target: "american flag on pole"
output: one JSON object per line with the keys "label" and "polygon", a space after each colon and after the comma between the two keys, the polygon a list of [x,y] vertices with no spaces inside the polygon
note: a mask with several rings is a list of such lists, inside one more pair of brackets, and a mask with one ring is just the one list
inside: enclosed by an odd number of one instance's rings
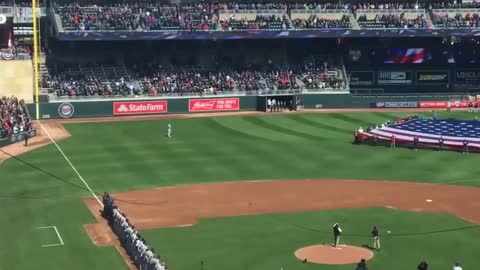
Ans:
{"label": "american flag on pole", "polygon": [[407,121],[402,124],[395,124],[364,132],[364,134],[370,137],[376,136],[378,139],[389,140],[394,135],[399,143],[413,143],[414,137],[417,136],[420,144],[436,146],[442,138],[444,147],[458,148],[463,146],[464,141],[468,141],[468,146],[474,150],[480,150],[480,121],[475,121],[455,120],[451,119],[445,120],[427,120],[415,119]]}

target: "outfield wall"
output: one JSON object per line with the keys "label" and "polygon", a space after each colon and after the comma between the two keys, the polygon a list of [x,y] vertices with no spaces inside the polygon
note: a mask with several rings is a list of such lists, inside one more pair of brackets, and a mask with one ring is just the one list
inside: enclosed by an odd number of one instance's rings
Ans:
{"label": "outfield wall", "polygon": [[[58,118],[110,117],[115,116],[181,113],[217,112],[226,111],[240,111],[265,110],[266,105],[261,102],[265,100],[255,96],[237,96],[219,97],[215,96],[206,98],[197,98],[181,97],[157,99],[133,99],[89,101],[85,100],[80,100],[65,102],[61,102],[39,103],[41,119]],[[435,101],[458,100],[464,99],[467,97],[439,95],[379,96],[354,96],[350,94],[297,94],[296,99],[303,99],[303,104],[306,109],[337,108],[361,108],[382,107],[376,105],[392,102],[402,102],[410,107],[419,107],[420,101]],[[27,104],[31,116],[36,114],[35,104]]]}

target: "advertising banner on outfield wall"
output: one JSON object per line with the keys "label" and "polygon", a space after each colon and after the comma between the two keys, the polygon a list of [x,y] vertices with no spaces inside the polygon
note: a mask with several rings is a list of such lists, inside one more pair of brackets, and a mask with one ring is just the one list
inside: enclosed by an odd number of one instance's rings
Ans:
{"label": "advertising banner on outfield wall", "polygon": [[412,85],[412,72],[408,71],[379,71],[377,75],[377,79],[378,85]]}
{"label": "advertising banner on outfield wall", "polygon": [[350,86],[373,86],[374,84],[374,72],[372,71],[352,71],[348,73],[348,75]]}
{"label": "advertising banner on outfield wall", "polygon": [[189,112],[203,112],[226,111],[235,111],[240,110],[240,100],[237,96],[237,98],[227,98],[205,99],[189,99]]}
{"label": "advertising banner on outfield wall", "polygon": [[159,101],[144,101],[122,102],[113,102],[113,115],[134,115],[153,114],[168,113],[168,102],[164,100]]}
{"label": "advertising banner on outfield wall", "polygon": [[370,104],[372,108],[418,108],[419,106],[418,102],[374,102]]}
{"label": "advertising banner on outfield wall", "polygon": [[450,102],[450,107],[453,108],[468,108],[469,101],[465,100],[454,100],[452,101],[420,101],[419,103],[419,107],[422,108],[437,108],[441,109],[441,108],[445,109],[448,108],[448,102]]}
{"label": "advertising banner on outfield wall", "polygon": [[421,84],[425,85],[430,84],[439,84],[443,85],[444,84],[448,84],[450,80],[449,77],[449,71],[447,70],[442,70],[440,71],[416,71],[416,83],[420,85]]}
{"label": "advertising banner on outfield wall", "polygon": [[480,83],[480,69],[476,70],[468,70],[466,69],[464,70],[459,69],[455,71],[455,82],[458,83],[465,84],[476,83]]}

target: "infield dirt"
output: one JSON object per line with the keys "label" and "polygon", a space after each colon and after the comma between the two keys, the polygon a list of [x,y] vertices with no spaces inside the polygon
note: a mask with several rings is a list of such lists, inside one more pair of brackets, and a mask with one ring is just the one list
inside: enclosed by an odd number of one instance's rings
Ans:
{"label": "infield dirt", "polygon": [[[357,208],[380,207],[419,212],[442,212],[451,214],[474,223],[480,224],[480,216],[477,210],[479,206],[480,188],[460,186],[420,183],[379,181],[343,180],[283,180],[281,181],[257,181],[186,185],[127,192],[112,195],[121,211],[127,214],[131,223],[135,225],[137,230],[167,227],[181,227],[195,224],[198,219],[220,217],[282,213]],[[117,244],[107,239],[117,239],[113,236],[108,238],[98,236],[108,231],[100,226],[92,226],[88,225],[87,230],[96,245],[108,245]],[[85,203],[103,226],[107,226],[100,216],[100,208],[95,199],[86,199]],[[426,199],[433,200],[428,203]]]}
{"label": "infield dirt", "polygon": [[[178,186],[113,194],[121,211],[126,213],[137,229],[148,229],[166,227],[191,226],[201,218],[311,211],[344,208],[359,208],[380,206],[411,211],[446,212],[472,222],[480,224],[480,216],[476,211],[480,206],[476,199],[480,197],[480,188],[460,186],[397,182],[336,180],[324,180],[318,181],[301,180],[297,181],[268,181],[221,183],[200,185]],[[206,113],[169,115],[63,119],[51,120],[42,120],[42,124],[54,140],[58,141],[70,137],[68,131],[63,127],[62,123],[101,122],[211,117],[250,115],[266,115],[271,113],[247,112]],[[100,206],[93,198],[84,201],[97,219],[99,223],[84,225],[95,245],[114,245],[123,257],[131,269],[135,269],[118,240],[100,214]],[[26,148],[22,142],[4,147],[0,153],[0,163],[9,158],[47,145],[52,142],[41,127],[36,122],[37,136],[29,140],[29,144]],[[323,109],[302,111],[302,113],[377,112],[417,112],[421,109]],[[279,112],[271,114],[288,114],[297,112]],[[433,200],[428,203],[426,199]]]}

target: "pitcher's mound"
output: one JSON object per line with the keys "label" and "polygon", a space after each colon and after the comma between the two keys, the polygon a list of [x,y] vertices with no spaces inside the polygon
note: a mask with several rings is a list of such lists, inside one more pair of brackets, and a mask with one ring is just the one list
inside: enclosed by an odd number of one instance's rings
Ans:
{"label": "pitcher's mound", "polygon": [[315,245],[302,248],[295,251],[295,256],[302,261],[307,260],[307,262],[321,264],[352,264],[360,262],[361,258],[362,259],[368,260],[374,257],[374,253],[368,249],[352,246],[342,245],[335,248],[330,245]]}

